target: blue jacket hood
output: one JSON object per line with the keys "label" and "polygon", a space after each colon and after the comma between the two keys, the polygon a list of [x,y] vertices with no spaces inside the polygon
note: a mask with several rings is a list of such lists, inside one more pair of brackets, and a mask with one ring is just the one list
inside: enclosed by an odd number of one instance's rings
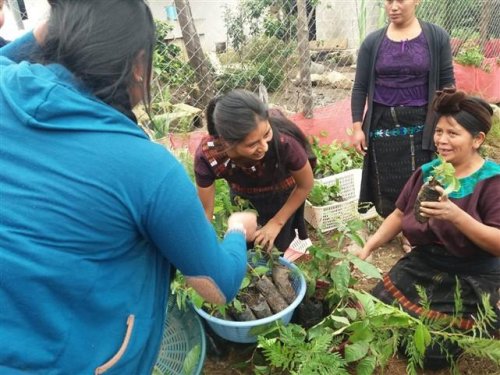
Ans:
{"label": "blue jacket hood", "polygon": [[[104,103],[87,90],[66,68],[59,64],[43,65],[24,62],[17,64],[0,55],[0,91],[5,100],[5,105],[13,111],[21,123],[27,126],[45,129],[95,131],[100,129],[107,132],[123,132],[143,138],[147,138],[144,132],[138,127],[136,123],[123,114]],[[72,102],[71,106],[67,106],[67,102]],[[89,121],[80,121],[84,117]]]}

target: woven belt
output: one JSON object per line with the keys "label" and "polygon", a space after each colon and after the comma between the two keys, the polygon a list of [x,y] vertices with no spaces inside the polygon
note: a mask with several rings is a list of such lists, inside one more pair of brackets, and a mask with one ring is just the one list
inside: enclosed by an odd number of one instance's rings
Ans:
{"label": "woven belt", "polygon": [[370,138],[379,138],[399,136],[412,135],[422,132],[424,128],[424,125],[417,125],[419,126],[407,127],[403,127],[399,126],[392,129],[378,129],[370,132],[369,134]]}

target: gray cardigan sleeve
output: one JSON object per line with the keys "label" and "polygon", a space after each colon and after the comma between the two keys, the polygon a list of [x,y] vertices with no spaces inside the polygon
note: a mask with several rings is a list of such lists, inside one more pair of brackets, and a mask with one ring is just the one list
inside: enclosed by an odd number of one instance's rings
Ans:
{"label": "gray cardigan sleeve", "polygon": [[433,134],[437,120],[437,114],[433,111],[432,104],[436,91],[446,87],[450,87],[455,85],[450,39],[449,34],[442,28],[434,24],[423,21],[421,21],[422,28],[428,41],[431,55],[431,70],[429,74],[428,110],[426,120],[426,124],[423,135],[422,146],[424,150],[434,150]]}
{"label": "gray cardigan sleeve", "polygon": [[352,121],[355,122],[362,121],[366,102],[369,93],[373,78],[374,62],[376,58],[376,51],[378,47],[378,43],[377,42],[380,38],[381,33],[385,33],[385,27],[384,29],[378,30],[368,35],[362,43],[359,50],[358,54],[355,77],[351,97],[351,107]]}
{"label": "gray cardigan sleeve", "polygon": [[351,106],[352,122],[361,122],[363,119],[364,108],[365,106],[369,83],[370,65],[371,53],[366,39],[362,44],[359,50],[358,55],[354,82],[351,97]]}

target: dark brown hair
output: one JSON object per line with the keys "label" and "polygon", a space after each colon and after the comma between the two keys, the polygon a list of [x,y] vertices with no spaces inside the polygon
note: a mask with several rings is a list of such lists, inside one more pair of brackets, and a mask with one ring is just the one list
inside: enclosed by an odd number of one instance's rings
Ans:
{"label": "dark brown hair", "polygon": [[97,97],[134,120],[128,90],[133,81],[133,67],[140,52],[145,51],[146,76],[143,77],[146,84],[144,95],[144,103],[147,109],[151,101],[149,84],[151,75],[152,58],[155,39],[155,26],[151,12],[145,0],[50,0],[51,12],[48,22],[48,31],[41,55],[36,59],[45,64],[56,63],[63,65]]}
{"label": "dark brown hair", "polygon": [[449,116],[453,118],[462,126],[474,136],[481,132],[488,133],[492,125],[492,120],[493,110],[489,104],[481,98],[468,95],[462,91],[458,91],[454,89],[447,89],[437,92],[433,104],[433,109],[437,112],[439,116]]}
{"label": "dark brown hair", "polygon": [[224,95],[212,99],[208,105],[206,110],[207,124],[207,129],[210,135],[219,136],[229,143],[235,144],[244,140],[247,135],[257,127],[257,121],[268,120],[273,131],[273,139],[271,143],[271,147],[277,158],[279,168],[283,167],[281,160],[279,149],[280,134],[284,133],[294,138],[303,146],[307,153],[312,166],[314,167],[316,159],[308,140],[300,128],[294,122],[289,119],[278,109],[268,109],[268,106],[255,94],[249,91],[240,89],[235,89]]}

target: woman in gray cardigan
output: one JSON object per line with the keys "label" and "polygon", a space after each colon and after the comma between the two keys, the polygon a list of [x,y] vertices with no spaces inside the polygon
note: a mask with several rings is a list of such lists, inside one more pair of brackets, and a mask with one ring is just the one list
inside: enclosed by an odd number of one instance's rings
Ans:
{"label": "woman in gray cardigan", "polygon": [[[361,45],[358,55],[356,74],[351,99],[353,130],[352,138],[354,147],[365,156],[360,198],[360,202],[373,202],[380,216],[385,217],[393,211],[395,202],[405,183],[414,170],[423,164],[431,160],[433,152],[432,137],[436,121],[436,117],[429,105],[434,97],[436,91],[446,87],[454,86],[454,79],[451,50],[448,33],[439,26],[417,19],[415,13],[419,0],[390,1],[386,0],[385,5],[390,24],[368,35]],[[412,248],[406,243],[403,250],[408,251]],[[368,108],[363,118],[366,104]]]}

